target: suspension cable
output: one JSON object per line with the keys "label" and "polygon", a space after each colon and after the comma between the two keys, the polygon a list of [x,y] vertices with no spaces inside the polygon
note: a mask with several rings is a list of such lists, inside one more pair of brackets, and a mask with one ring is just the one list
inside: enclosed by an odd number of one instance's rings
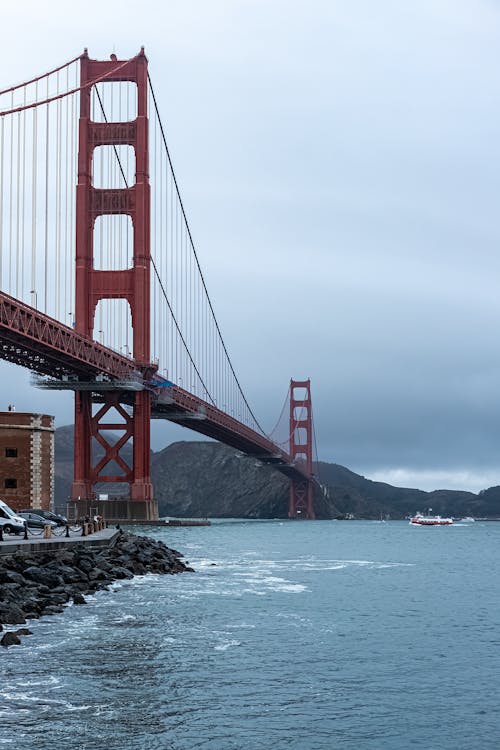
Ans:
{"label": "suspension cable", "polygon": [[313,419],[313,412],[311,415],[311,420],[313,429],[314,451],[316,459],[316,477],[321,485],[320,476],[319,463],[319,459],[317,445],[316,432],[314,418]]}
{"label": "suspension cable", "polygon": [[[160,287],[171,314],[176,328],[178,332],[187,354],[200,381],[205,391],[211,402],[215,405],[215,401],[211,395],[195,363],[185,339],[183,335],[171,305],[162,281],[159,274],[153,257],[151,257],[151,262]],[[126,175],[117,150],[116,145],[113,145],[114,152],[118,163],[120,172],[126,188],[129,187]],[[95,89],[101,110],[106,123],[108,122],[107,116],[103,104],[101,97],[97,88]]]}
{"label": "suspension cable", "polygon": [[112,76],[138,57],[138,55],[123,62],[122,63],[106,73],[84,84],[62,93],[47,98],[41,101],[34,102],[17,107],[14,107],[8,110],[0,111],[0,117],[34,108],[40,106],[44,105],[71,95],[83,90],[94,86],[98,83]]}
{"label": "suspension cable", "polygon": [[199,261],[189,224],[185,211],[169,151],[163,126],[160,116],[156,98],[150,77],[148,72],[148,81],[163,141],[181,209],[182,215],[184,219],[190,242],[193,253],[212,316],[228,363],[240,393],[247,408],[255,423],[264,436],[266,434],[252,410],[244,394],[229,356],[213,307],[206,285],[203,273]]}
{"label": "suspension cable", "polygon": [[0,96],[4,94],[12,92],[20,88],[25,87],[38,82],[70,66],[74,63],[81,59],[82,55],[79,55],[73,59],[51,70],[28,81],[23,82],[12,86],[6,89],[0,91]]}
{"label": "suspension cable", "polygon": [[278,418],[275,425],[268,435],[270,437],[276,432],[281,422],[290,394],[290,386],[289,386],[285,395],[284,401]]}
{"label": "suspension cable", "polygon": [[186,341],[184,337],[173,312],[173,310],[167,296],[166,291],[158,273],[154,259],[151,257],[151,262],[153,266],[154,270],[164,297],[172,316],[173,320],[182,342],[195,371],[207,395],[213,404],[216,405],[215,401],[208,390],[191,354]]}

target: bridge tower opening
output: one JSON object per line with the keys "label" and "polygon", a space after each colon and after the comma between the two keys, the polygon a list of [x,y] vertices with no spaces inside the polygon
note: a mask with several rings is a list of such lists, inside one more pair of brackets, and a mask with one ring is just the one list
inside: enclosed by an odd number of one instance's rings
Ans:
{"label": "bridge tower opening", "polygon": [[313,443],[312,410],[310,379],[303,381],[290,380],[290,455],[293,462],[302,463],[309,479],[305,478],[299,480],[293,478],[290,482],[289,518],[315,519],[313,499]]}
{"label": "bridge tower opening", "polygon": [[[125,299],[130,307],[132,325],[133,355],[136,371],[147,381],[157,369],[151,362],[150,345],[150,199],[147,94],[148,78],[148,62],[143,50],[130,61],[119,61],[113,54],[110,61],[91,60],[85,52],[80,59],[81,79],[78,166],[78,180],[76,192],[76,279],[75,330],[90,340],[93,336],[96,307],[101,300]],[[158,516],[150,474],[150,441],[151,395],[146,389],[132,390],[116,384],[106,391],[87,387],[75,391],[75,430],[74,479],[71,492],[71,500],[79,500],[82,507],[93,500],[95,485],[103,482],[128,484],[127,518],[151,520]],[[120,215],[130,216],[133,229],[133,261],[131,267],[108,270],[97,269],[94,260],[94,227],[98,217]],[[137,110],[135,119],[125,122],[109,121],[105,114],[100,121],[91,119],[91,84],[97,79],[110,83],[128,82],[136,85]],[[131,185],[98,188],[93,185],[92,170],[94,151],[100,147],[111,147],[117,153],[120,148],[131,146],[135,154],[135,183]],[[99,444],[101,454],[98,460],[94,457],[92,447]],[[112,430],[119,432],[119,440],[109,438]],[[123,517],[123,499],[120,504]]]}

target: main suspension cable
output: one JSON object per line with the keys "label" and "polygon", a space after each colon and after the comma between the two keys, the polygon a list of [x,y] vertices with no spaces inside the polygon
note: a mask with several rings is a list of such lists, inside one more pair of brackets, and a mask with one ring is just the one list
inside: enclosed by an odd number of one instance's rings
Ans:
{"label": "main suspension cable", "polygon": [[259,430],[265,435],[266,433],[255,416],[245,396],[236,374],[222,335],[208,291],[200,264],[182,200],[175,173],[170,155],[162,122],[161,120],[156,98],[150,77],[148,72],[148,81],[164,146],[174,182],[179,202],[193,253],[208,303],[223,350],[239,391],[248,410]]}
{"label": "main suspension cable", "polygon": [[42,100],[23,105],[6,110],[0,112],[0,117],[31,109],[48,104],[66,97],[93,86],[109,78],[119,71],[131,62],[137,58],[137,55],[124,62],[106,73],[84,84],[67,91]]}
{"label": "main suspension cable", "polygon": [[271,437],[278,429],[280,424],[287,404],[289,400],[290,394],[290,386],[289,386],[285,395],[284,401],[278,418],[273,428],[270,432],[268,436]]}
{"label": "main suspension cable", "polygon": [[81,58],[81,54],[73,59],[55,68],[28,81],[23,82],[12,86],[6,89],[0,90],[0,96],[4,94],[12,92],[20,88],[29,86],[38,82],[70,66],[76,62]]}

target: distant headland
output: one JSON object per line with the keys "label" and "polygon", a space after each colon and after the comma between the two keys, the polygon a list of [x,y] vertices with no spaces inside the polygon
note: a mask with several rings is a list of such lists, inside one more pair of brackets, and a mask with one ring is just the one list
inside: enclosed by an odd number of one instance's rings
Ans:
{"label": "distant headland", "polygon": [[[152,475],[161,515],[190,518],[196,517],[286,518],[288,513],[288,481],[282,475],[252,458],[241,454],[229,447],[215,442],[183,441],[173,443],[160,451],[152,453]],[[351,471],[341,465],[319,462],[316,467],[324,492],[315,498],[316,517],[322,519],[328,519],[349,517],[369,519],[402,519],[419,509],[432,507],[434,512],[443,515],[483,517],[500,517],[500,486],[491,487],[476,494],[471,492],[441,489],[430,492],[409,488],[396,487],[386,483],[373,481]],[[64,508],[68,497],[73,470],[73,426],[64,426],[55,431],[55,484],[56,506]]]}

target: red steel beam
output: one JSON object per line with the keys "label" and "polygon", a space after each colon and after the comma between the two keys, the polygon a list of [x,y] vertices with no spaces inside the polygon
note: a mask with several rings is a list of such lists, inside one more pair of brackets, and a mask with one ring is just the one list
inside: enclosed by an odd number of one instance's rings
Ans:
{"label": "red steel beam", "polygon": [[111,379],[122,380],[130,378],[136,373],[136,366],[130,359],[78,333],[73,329],[21,302],[3,292],[0,292],[0,358],[22,365],[42,374],[60,378],[65,375],[87,378],[103,374]]}

